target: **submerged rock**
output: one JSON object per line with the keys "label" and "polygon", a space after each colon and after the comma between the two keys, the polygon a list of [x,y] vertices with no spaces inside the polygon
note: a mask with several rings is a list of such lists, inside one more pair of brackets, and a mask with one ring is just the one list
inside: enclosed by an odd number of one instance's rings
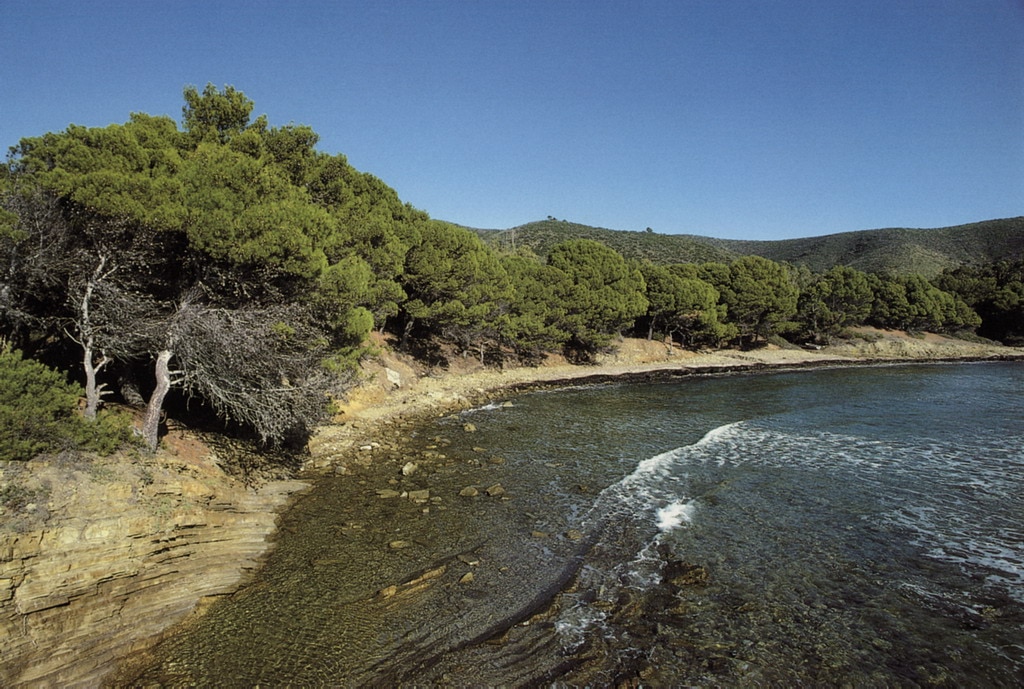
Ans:
{"label": "submerged rock", "polygon": [[703,585],[707,583],[709,579],[709,574],[705,566],[699,565],[693,565],[685,562],[673,561],[666,566],[665,577],[671,584],[677,587]]}

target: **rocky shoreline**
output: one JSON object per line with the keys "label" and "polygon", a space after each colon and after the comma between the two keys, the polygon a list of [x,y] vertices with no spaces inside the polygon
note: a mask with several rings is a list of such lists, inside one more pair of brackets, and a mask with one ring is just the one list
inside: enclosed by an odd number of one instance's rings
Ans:
{"label": "rocky shoreline", "polygon": [[1024,358],[1023,350],[929,336],[875,332],[861,340],[816,351],[768,348],[747,352],[720,351],[698,354],[668,349],[661,343],[629,340],[594,366],[581,367],[554,360],[543,366],[496,371],[460,361],[447,376],[416,369],[415,362],[386,352],[366,366],[366,380],[346,398],[333,422],[324,426],[313,440],[302,479],[274,479],[254,488],[224,473],[219,456],[187,432],[172,433],[166,443],[168,450],[152,460],[118,458],[85,465],[62,466],[59,459],[30,462],[28,467],[0,467],[5,485],[15,473],[32,472],[18,480],[31,494],[19,513],[0,515],[12,527],[0,531],[0,635],[4,660],[0,670],[0,686],[94,686],[115,669],[120,659],[150,647],[165,631],[216,597],[235,592],[266,555],[279,513],[320,474],[342,476],[390,459],[390,449],[408,426],[530,389],[621,381],[639,381],[775,369],[916,361],[951,361]]}
{"label": "rocky shoreline", "polygon": [[919,362],[929,363],[1024,359],[1024,349],[972,342],[931,334],[915,336],[908,333],[861,328],[863,338],[815,350],[771,346],[751,351],[719,350],[698,353],[677,349],[668,350],[663,343],[643,340],[624,340],[614,352],[600,356],[594,366],[574,365],[556,359],[539,366],[494,370],[471,364],[453,373],[437,376],[417,371],[409,361],[387,352],[366,368],[367,378],[339,407],[341,412],[314,437],[310,444],[311,456],[305,468],[313,471],[333,465],[337,456],[371,443],[392,422],[431,416],[441,416],[500,398],[535,389],[616,382],[637,382],[667,380],[696,375],[720,375],[781,369]]}

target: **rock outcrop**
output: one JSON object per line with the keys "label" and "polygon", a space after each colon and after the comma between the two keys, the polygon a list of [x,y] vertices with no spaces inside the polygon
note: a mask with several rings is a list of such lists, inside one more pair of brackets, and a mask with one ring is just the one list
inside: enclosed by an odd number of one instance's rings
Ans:
{"label": "rock outcrop", "polygon": [[[274,481],[254,490],[227,476],[215,466],[214,457],[193,452],[146,460],[123,458],[99,464],[36,460],[30,466],[0,467],[0,479],[17,474],[18,483],[36,502],[3,509],[0,537],[0,687],[97,687],[122,658],[155,642],[163,631],[187,616],[204,599],[233,592],[266,553],[278,512],[290,495],[307,486],[300,481]],[[44,503],[43,519],[31,519]]]}

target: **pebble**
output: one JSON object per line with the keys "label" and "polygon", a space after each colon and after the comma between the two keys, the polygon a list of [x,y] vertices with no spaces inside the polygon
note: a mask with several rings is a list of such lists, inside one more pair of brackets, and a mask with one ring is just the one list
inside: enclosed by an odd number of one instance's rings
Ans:
{"label": "pebble", "polygon": [[403,540],[396,540],[389,543],[389,547],[393,549],[403,549],[413,546],[412,542]]}
{"label": "pebble", "polygon": [[500,484],[494,484],[486,489],[487,495],[491,497],[496,497],[504,495],[506,491]]}
{"label": "pebble", "polygon": [[462,576],[459,580],[459,584],[468,584],[473,582],[475,578],[473,572],[468,572]]}
{"label": "pebble", "polygon": [[459,495],[463,497],[476,497],[479,493],[478,489],[473,486],[469,486],[464,488],[460,491]]}

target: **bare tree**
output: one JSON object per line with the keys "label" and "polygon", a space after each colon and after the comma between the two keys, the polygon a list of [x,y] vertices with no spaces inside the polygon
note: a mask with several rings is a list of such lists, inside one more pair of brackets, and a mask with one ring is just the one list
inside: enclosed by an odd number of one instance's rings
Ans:
{"label": "bare tree", "polygon": [[154,450],[158,443],[159,424],[164,400],[171,387],[181,386],[185,392],[206,402],[223,418],[243,424],[255,430],[264,443],[278,443],[294,433],[306,433],[324,416],[331,377],[321,364],[328,343],[321,332],[310,324],[304,311],[296,306],[247,307],[238,309],[217,308],[198,302],[193,291],[182,301],[168,321],[163,345],[155,351],[154,368],[156,386],[150,398],[143,423],[142,434],[148,446]]}
{"label": "bare tree", "polygon": [[327,406],[325,393],[334,380],[321,365],[330,344],[308,310],[281,292],[280,280],[263,279],[262,267],[219,263],[192,251],[183,233],[154,230],[125,218],[103,217],[41,191],[17,194],[8,186],[0,201],[15,221],[0,227],[0,324],[9,336],[15,327],[73,341],[80,347],[86,388],[86,416],[94,419],[106,391],[103,376],[115,361],[130,367],[150,359],[156,381],[147,403],[140,431],[151,450],[157,448],[165,398],[174,386],[210,405],[221,417],[253,429],[266,444],[307,433],[321,419]]}
{"label": "bare tree", "polygon": [[53,197],[39,190],[27,191],[14,186],[5,192],[0,200],[0,207],[11,215],[11,224],[0,233],[0,322],[7,336],[22,340],[27,331],[47,329],[54,314],[44,307],[50,300],[59,298],[65,273],[69,263],[69,242],[71,234],[57,202]]}
{"label": "bare tree", "polygon": [[115,361],[130,361],[147,353],[161,320],[158,305],[145,295],[126,286],[118,280],[118,266],[113,266],[106,252],[95,258],[83,258],[79,265],[83,267],[92,261],[96,267],[87,275],[72,275],[67,286],[72,325],[67,335],[82,348],[82,363],[85,376],[86,407],[83,415],[88,419],[95,419],[101,399],[107,392],[105,383],[99,383],[99,375],[104,368]]}

